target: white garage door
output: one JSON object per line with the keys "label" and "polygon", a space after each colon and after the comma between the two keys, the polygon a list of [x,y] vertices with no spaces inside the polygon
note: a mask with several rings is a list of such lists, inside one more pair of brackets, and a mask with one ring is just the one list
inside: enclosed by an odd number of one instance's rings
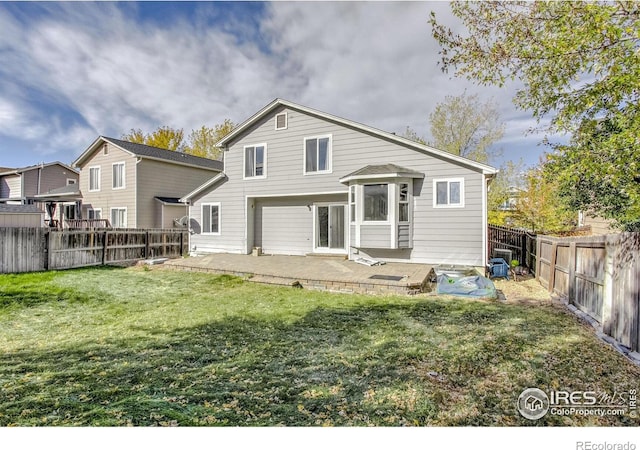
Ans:
{"label": "white garage door", "polygon": [[302,255],[313,252],[313,217],[312,208],[308,206],[309,202],[302,200],[280,199],[278,200],[263,200],[257,203],[255,219],[255,245],[261,247],[265,254]]}

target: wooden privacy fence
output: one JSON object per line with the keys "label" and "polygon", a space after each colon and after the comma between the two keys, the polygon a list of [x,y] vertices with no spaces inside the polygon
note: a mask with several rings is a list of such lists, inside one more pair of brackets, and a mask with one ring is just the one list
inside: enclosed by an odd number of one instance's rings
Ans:
{"label": "wooden privacy fence", "polygon": [[127,262],[156,257],[179,257],[188,249],[188,230],[152,229],[147,230],[131,229],[54,230],[43,228],[0,228],[0,273],[13,273],[74,268]]}
{"label": "wooden privacy fence", "polygon": [[[513,259],[518,260],[520,265],[528,268],[534,272],[536,268],[536,253],[537,249],[536,242],[536,235],[523,230],[489,224],[488,227],[488,244],[489,258],[493,258],[495,254],[495,249],[502,249],[511,250]],[[512,261],[506,261],[510,264]]]}
{"label": "wooden privacy fence", "polygon": [[572,304],[598,321],[602,326],[602,331],[633,350],[640,351],[640,233],[622,233],[613,235],[565,238],[556,238],[545,236],[538,236],[538,258],[537,279],[551,292],[555,292],[564,297]]}

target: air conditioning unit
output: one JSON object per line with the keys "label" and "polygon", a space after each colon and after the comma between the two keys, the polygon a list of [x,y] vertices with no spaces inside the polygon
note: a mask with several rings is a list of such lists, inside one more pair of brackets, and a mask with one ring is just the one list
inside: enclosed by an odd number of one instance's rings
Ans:
{"label": "air conditioning unit", "polygon": [[493,257],[496,258],[500,258],[504,259],[510,266],[512,259],[512,251],[508,249],[494,249],[493,252]]}

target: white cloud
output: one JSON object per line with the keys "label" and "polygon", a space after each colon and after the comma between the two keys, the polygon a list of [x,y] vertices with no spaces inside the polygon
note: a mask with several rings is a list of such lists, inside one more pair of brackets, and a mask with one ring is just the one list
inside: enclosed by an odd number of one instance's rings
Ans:
{"label": "white cloud", "polygon": [[[423,135],[428,135],[428,114],[447,95],[457,95],[466,90],[498,98],[506,115],[513,114],[510,92],[480,89],[465,80],[453,79],[439,70],[438,44],[431,38],[428,17],[432,8],[450,24],[455,24],[447,3],[308,2],[277,2],[265,5],[266,14],[257,30],[237,16],[215,28],[207,26],[207,9],[220,8],[220,4],[198,4],[199,14],[192,24],[181,18],[168,26],[136,22],[138,5],[102,3],[43,4],[47,13],[24,26],[0,8],[0,48],[7,63],[0,67],[0,77],[19,85],[24,91],[12,94],[11,111],[0,103],[0,114],[11,115],[14,129],[29,129],[37,148],[52,148],[77,155],[99,134],[118,136],[132,128],[150,130],[163,125],[184,128],[186,132],[204,124],[213,125],[228,117],[236,121],[244,120],[277,96],[389,131],[402,132],[407,125]],[[76,118],[57,121],[46,116],[50,103],[75,112]],[[17,98],[41,96],[42,104],[27,104]],[[237,38],[244,29],[247,36],[259,36],[262,42]],[[0,134],[8,134],[9,122],[0,126]],[[516,143],[518,134],[512,130],[508,137]],[[0,96],[9,94],[0,86]],[[35,116],[28,111],[41,108]],[[39,119],[45,125],[35,126]]]}

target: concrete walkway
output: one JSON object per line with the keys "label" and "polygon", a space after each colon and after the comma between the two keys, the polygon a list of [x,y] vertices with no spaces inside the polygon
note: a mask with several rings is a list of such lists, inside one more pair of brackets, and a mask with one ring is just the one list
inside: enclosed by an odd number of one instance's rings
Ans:
{"label": "concrete walkway", "polygon": [[[249,278],[252,281],[280,285],[299,286],[304,288],[344,292],[373,293],[398,293],[411,294],[421,292],[426,284],[431,266],[419,264],[389,263],[384,265],[371,267],[337,257],[301,256],[259,256],[228,254],[212,254],[204,256],[195,256],[167,261],[165,266],[180,270],[197,271],[237,275]],[[399,280],[375,279],[369,278],[376,275],[400,278]]]}

